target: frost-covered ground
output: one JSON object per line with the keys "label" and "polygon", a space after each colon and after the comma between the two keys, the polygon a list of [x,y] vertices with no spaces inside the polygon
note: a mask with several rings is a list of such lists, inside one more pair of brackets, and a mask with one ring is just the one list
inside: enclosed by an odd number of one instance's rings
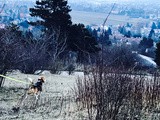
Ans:
{"label": "frost-covered ground", "polygon": [[6,79],[4,85],[4,86],[0,91],[0,120],[14,119],[19,120],[49,120],[77,120],[86,119],[87,114],[86,114],[85,110],[83,110],[79,111],[77,105],[75,101],[74,91],[73,90],[78,76],[83,77],[83,73],[78,72],[73,74],[74,75],[70,75],[69,76],[67,72],[63,72],[59,75],[51,74],[47,71],[44,71],[41,75],[37,75],[23,74],[17,71],[16,71],[8,75],[11,77],[28,82],[26,78],[33,78],[35,83],[40,76],[44,76],[46,78],[46,82],[43,86],[43,91],[41,95],[40,99],[36,105],[35,102],[35,98],[34,96],[30,96],[22,102],[19,112],[15,112],[11,109],[15,106],[17,106],[18,103],[21,99],[25,92],[25,88],[28,88],[28,85],[10,80]]}

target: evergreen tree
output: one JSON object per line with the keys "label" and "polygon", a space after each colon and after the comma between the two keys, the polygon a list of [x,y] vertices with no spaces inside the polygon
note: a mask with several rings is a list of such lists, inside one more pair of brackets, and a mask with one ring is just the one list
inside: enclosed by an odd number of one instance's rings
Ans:
{"label": "evergreen tree", "polygon": [[151,30],[149,34],[148,38],[154,39],[155,34],[154,29],[151,29]]}
{"label": "evergreen tree", "polygon": [[[69,36],[68,45],[69,50],[76,51],[84,51],[89,52],[93,51],[91,52],[96,52],[97,50],[96,44],[97,46],[98,44],[95,38],[93,37],[92,36],[88,30],[88,28],[87,30],[83,24],[76,24],[71,26]],[[88,48],[93,47],[90,49]],[[90,39],[91,38],[93,39]]]}
{"label": "evergreen tree", "polygon": [[127,21],[126,27],[131,27],[132,25],[128,22]]}
{"label": "evergreen tree", "polygon": [[129,31],[128,30],[127,35],[126,37],[130,38],[132,34],[131,35],[131,31]]}
{"label": "evergreen tree", "polygon": [[98,34],[96,29],[94,29],[93,28],[92,35],[97,41],[98,37]]}
{"label": "evergreen tree", "polygon": [[160,22],[159,20],[157,27],[159,30],[160,28]]}
{"label": "evergreen tree", "polygon": [[112,44],[110,40],[109,41],[109,37],[110,33],[107,31],[104,32],[104,36],[102,36],[101,40],[102,38],[102,44],[106,44],[107,46]]}
{"label": "evergreen tree", "polygon": [[141,40],[139,45],[141,46],[145,46],[147,41],[147,38],[145,37],[144,36],[142,40]]}
{"label": "evergreen tree", "polygon": [[157,26],[156,26],[155,22],[153,22],[151,28],[153,29],[157,29]]}
{"label": "evergreen tree", "polygon": [[124,34],[125,29],[124,26],[120,26],[118,30],[121,34]]}
{"label": "evergreen tree", "polygon": [[83,24],[74,24],[76,25],[72,25],[70,29],[69,36],[69,38],[67,42],[68,48],[69,50],[74,51],[78,53],[78,61],[80,62],[84,62],[86,55],[86,53],[95,53],[99,51],[101,49],[98,46],[98,44],[95,38],[93,37],[92,36],[88,30],[88,28],[87,30]]}
{"label": "evergreen tree", "polygon": [[140,47],[146,48],[144,49],[149,48],[153,47],[153,40],[150,38],[147,39],[145,36],[140,42],[139,46],[140,44]]}
{"label": "evergreen tree", "polygon": [[153,47],[154,44],[153,39],[149,38],[148,39],[147,45],[149,49],[150,48]]}
{"label": "evergreen tree", "polygon": [[[37,17],[42,18],[34,22],[30,22],[31,25],[35,25],[44,26],[45,35],[44,33],[43,36],[47,37],[42,39],[45,39],[45,43],[48,44],[45,46],[48,54],[47,59],[54,59],[55,55],[53,54],[57,53],[54,51],[61,51],[61,53],[57,55],[56,59],[63,55],[66,47],[66,40],[68,40],[68,36],[70,28],[72,24],[71,19],[71,15],[70,17],[69,13],[71,10],[66,0],[37,0],[34,8],[30,8],[30,15],[34,17]],[[63,47],[65,49],[62,49]],[[61,50],[62,50],[64,51],[62,52]]]}
{"label": "evergreen tree", "polygon": [[[48,44],[46,49],[49,54],[49,56],[47,59],[50,57],[52,57],[52,51],[54,51],[55,47],[55,43],[60,43],[57,49],[59,49],[65,44],[62,44],[66,42],[67,46],[67,49],[65,49],[66,51],[62,52],[60,56],[63,55],[67,50],[76,51],[80,57],[83,61],[83,59],[85,55],[84,53],[86,52],[88,53],[95,52],[99,50],[96,45],[98,45],[96,40],[92,37],[88,30],[82,24],[76,25],[72,25],[71,18],[69,14],[69,13],[71,10],[69,6],[67,5],[67,1],[65,0],[39,0],[35,2],[37,3],[36,4],[35,8],[30,8],[31,16],[42,18],[35,22],[31,22],[32,25],[41,25],[48,29],[45,29],[45,30],[47,34],[45,35],[48,36],[53,33],[55,34],[45,42],[49,43]],[[63,41],[66,40],[65,42]],[[81,56],[82,54],[82,58]]]}
{"label": "evergreen tree", "polygon": [[35,22],[31,22],[32,25],[41,25],[45,26],[48,30],[55,29],[53,30],[58,29],[65,31],[63,30],[65,30],[72,24],[70,15],[69,14],[69,13],[71,10],[69,6],[67,5],[67,1],[65,0],[39,0],[35,2],[37,3],[36,4],[35,8],[30,8],[30,13],[31,11],[30,15],[34,17],[39,17],[42,19]]}
{"label": "evergreen tree", "polygon": [[112,35],[112,31],[110,27],[109,27],[107,31],[109,35]]}

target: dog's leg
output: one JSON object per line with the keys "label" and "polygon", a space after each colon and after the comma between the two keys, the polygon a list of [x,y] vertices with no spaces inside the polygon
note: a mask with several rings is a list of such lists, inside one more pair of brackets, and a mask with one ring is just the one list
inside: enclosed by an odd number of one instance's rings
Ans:
{"label": "dog's leg", "polygon": [[34,102],[35,106],[34,104],[35,108],[38,104],[38,94],[34,94],[35,98],[35,104]]}
{"label": "dog's leg", "polygon": [[28,94],[27,92],[24,98],[24,100],[28,98]]}
{"label": "dog's leg", "polygon": [[23,106],[24,102],[28,97],[28,92],[26,92],[24,96],[23,96],[21,101],[19,105],[19,106]]}
{"label": "dog's leg", "polygon": [[35,100],[35,107],[37,105],[39,97],[37,96],[39,96],[37,87],[34,91],[34,95],[36,99]]}
{"label": "dog's leg", "polygon": [[39,97],[38,92],[36,95],[35,93],[36,100],[40,99],[39,98],[38,95]]}

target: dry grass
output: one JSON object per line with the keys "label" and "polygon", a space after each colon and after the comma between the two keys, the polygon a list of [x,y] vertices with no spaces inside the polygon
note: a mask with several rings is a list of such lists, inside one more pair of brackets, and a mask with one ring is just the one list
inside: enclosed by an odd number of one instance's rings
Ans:
{"label": "dry grass", "polygon": [[[45,83],[43,91],[39,100],[37,103],[34,103],[35,97],[33,96],[28,97],[22,104],[18,113],[14,113],[11,107],[15,106],[25,92],[26,86],[21,84],[16,84],[12,81],[5,81],[4,88],[0,90],[0,100],[2,104],[0,104],[0,119],[5,120],[7,119],[26,120],[30,119],[41,120],[95,120],[93,119],[100,120],[131,120],[135,119],[140,120],[152,120],[154,117],[154,120],[159,120],[160,112],[160,78],[158,74],[153,74],[148,76],[139,74],[130,74],[125,71],[125,73],[119,70],[111,70],[106,69],[101,73],[100,69],[94,68],[89,75],[82,76],[82,73],[74,73],[74,75],[69,76],[66,71],[59,75],[52,75],[47,72],[42,76],[45,76],[47,80],[47,83]],[[29,75],[18,73],[12,73],[12,77],[23,78],[27,77],[36,78],[40,77],[37,75]],[[73,85],[75,87],[73,90]]]}
{"label": "dry grass", "polygon": [[[26,85],[20,83],[16,83],[13,81],[6,80],[3,87],[0,92],[0,102],[3,104],[0,104],[0,119],[3,120],[9,119],[24,120],[32,119],[37,120],[65,120],[63,119],[70,120],[79,120],[85,118],[86,114],[82,111],[78,111],[77,107],[76,106],[75,99],[74,95],[72,91],[72,87],[74,86],[75,80],[79,74],[81,77],[81,73],[73,73],[75,74],[69,76],[67,72],[62,72],[62,74],[61,75],[57,75],[51,74],[50,73],[46,71],[44,75],[47,81],[44,85],[43,87],[43,91],[37,103],[35,103],[35,96],[30,96],[26,99],[22,103],[18,112],[13,112],[12,108],[17,106],[17,104],[23,99],[21,99],[25,92],[27,87]],[[25,80],[26,77],[30,77],[34,79],[34,83],[39,76],[40,75],[30,75],[24,74],[17,72],[13,72],[15,73],[10,74],[11,77],[19,79]]]}

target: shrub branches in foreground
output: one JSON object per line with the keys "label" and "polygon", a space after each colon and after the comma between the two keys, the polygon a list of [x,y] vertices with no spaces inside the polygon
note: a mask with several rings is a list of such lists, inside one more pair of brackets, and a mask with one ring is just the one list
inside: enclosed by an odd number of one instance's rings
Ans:
{"label": "shrub branches in foreground", "polygon": [[[152,76],[136,75],[124,74],[119,71],[114,72],[114,70],[110,70],[106,69],[104,70],[102,75],[100,74],[98,69],[94,69],[91,74],[82,79],[79,78],[77,81],[76,93],[77,99],[77,104],[82,108],[87,108],[88,112],[88,116],[90,120],[94,119],[99,120],[131,120],[135,119],[138,120],[146,118],[152,117],[154,116],[157,120],[159,119],[160,103],[160,79],[159,77],[156,73]],[[102,83],[100,83],[100,79],[102,79]]]}

